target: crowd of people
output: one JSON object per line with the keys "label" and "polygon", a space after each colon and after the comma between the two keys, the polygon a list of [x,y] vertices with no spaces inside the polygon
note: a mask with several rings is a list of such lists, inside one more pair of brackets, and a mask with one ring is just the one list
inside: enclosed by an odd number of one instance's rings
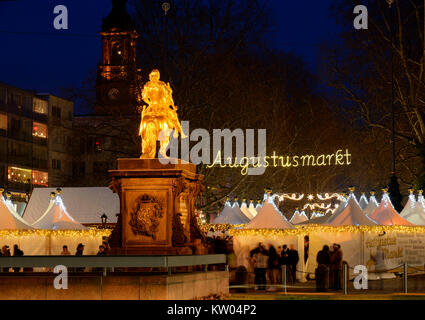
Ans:
{"label": "crowd of people", "polygon": [[[270,285],[269,290],[274,290],[277,288],[272,285],[282,284],[282,276],[286,275],[287,284],[294,284],[296,281],[296,269],[299,259],[299,254],[292,244],[289,247],[285,244],[276,248],[270,243],[267,248],[260,242],[257,247],[250,251],[250,262],[253,264],[255,277],[254,282],[257,290],[266,290],[267,280],[268,277]],[[286,266],[286,270],[286,274],[282,275],[282,270],[285,270],[282,266]]]}
{"label": "crowd of people", "polygon": [[335,243],[334,243],[331,250],[328,245],[324,245],[321,251],[320,250],[317,254],[316,260],[318,264],[315,273],[316,283],[316,287],[317,291],[325,291],[328,289],[332,289],[335,291],[342,289],[341,284],[341,278],[343,263],[343,253],[340,245]]}
{"label": "crowd of people", "polygon": [[[109,249],[108,243],[104,241],[99,247],[97,254],[99,256],[105,255],[108,253]],[[10,249],[8,245],[4,245],[0,252],[0,256],[8,257],[12,256]],[[79,243],[76,249],[75,256],[83,256],[85,247],[83,243]],[[15,244],[13,250],[13,256],[24,256],[24,252],[21,250],[17,244]],[[63,245],[61,255],[71,255],[67,245]],[[3,272],[9,272],[11,268],[9,267],[4,267],[0,269]],[[13,272],[20,272],[22,268],[18,267],[13,267]],[[70,271],[78,271],[82,272],[86,268],[78,268]],[[29,268],[26,270],[24,267],[24,271],[31,271],[33,268]]]}

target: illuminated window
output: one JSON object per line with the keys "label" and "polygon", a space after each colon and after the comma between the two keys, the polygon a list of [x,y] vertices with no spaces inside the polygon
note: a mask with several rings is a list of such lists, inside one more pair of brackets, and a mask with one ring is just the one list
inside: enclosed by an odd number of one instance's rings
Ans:
{"label": "illuminated window", "polygon": [[0,130],[7,130],[7,115],[5,114],[1,114],[0,112]]}
{"label": "illuminated window", "polygon": [[15,167],[8,167],[8,181],[11,182],[29,184],[31,183],[31,178],[32,176],[31,171],[32,170]]}
{"label": "illuminated window", "polygon": [[33,111],[37,113],[43,114],[47,114],[48,112],[48,102],[44,100],[36,98],[34,98],[33,101]]}
{"label": "illuminated window", "polygon": [[37,185],[48,186],[48,174],[49,173],[40,171],[34,170],[33,170],[32,174],[33,184]]}
{"label": "illuminated window", "polygon": [[33,122],[33,130],[32,135],[35,137],[43,138],[47,138],[47,125],[41,123],[35,122]]}

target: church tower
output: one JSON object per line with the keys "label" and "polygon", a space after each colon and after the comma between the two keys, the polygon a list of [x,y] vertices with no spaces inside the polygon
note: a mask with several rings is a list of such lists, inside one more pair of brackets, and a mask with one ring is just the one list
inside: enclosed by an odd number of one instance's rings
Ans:
{"label": "church tower", "polygon": [[128,13],[126,7],[127,0],[112,0],[113,5],[112,10],[107,17],[103,19],[102,25],[102,29],[100,33],[102,41],[102,54],[101,63],[98,65],[96,87],[96,102],[95,113],[104,115],[119,114],[125,115],[134,114],[136,103],[136,91],[140,78],[136,60],[136,44],[138,36],[135,24]]}

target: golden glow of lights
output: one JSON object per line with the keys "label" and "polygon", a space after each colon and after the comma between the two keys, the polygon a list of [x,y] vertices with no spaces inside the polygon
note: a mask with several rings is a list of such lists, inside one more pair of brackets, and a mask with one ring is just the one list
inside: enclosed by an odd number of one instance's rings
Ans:
{"label": "golden glow of lights", "polygon": [[174,137],[177,138],[179,133],[184,139],[184,135],[177,115],[177,106],[175,106],[172,96],[172,90],[169,84],[159,80],[161,75],[158,70],[153,70],[149,76],[149,80],[144,86],[141,95],[138,96],[138,103],[146,102],[148,106],[138,107],[141,112],[141,120],[139,128],[139,134],[142,138],[142,154],[140,158],[155,158],[156,154],[156,141],[160,139],[160,153],[162,157],[167,158],[166,153],[166,149],[169,143],[171,133],[175,128]]}
{"label": "golden glow of lights", "polygon": [[352,233],[368,232],[382,234],[380,233],[385,232],[421,233],[425,233],[425,227],[421,226],[350,226],[340,226],[336,227],[330,226],[316,225],[303,226],[295,225],[295,229],[229,229],[229,235],[234,236],[247,236],[251,235],[264,236],[289,236],[304,235],[315,232],[334,233],[341,233],[345,232]]}
{"label": "golden glow of lights", "polygon": [[94,237],[92,238],[106,237],[110,236],[112,230],[108,229],[98,229],[76,230],[54,230],[38,229],[33,230],[0,230],[0,237],[13,236],[23,236],[21,237],[30,236],[53,236],[51,237],[59,236],[57,237],[65,236],[78,238],[79,237]]}

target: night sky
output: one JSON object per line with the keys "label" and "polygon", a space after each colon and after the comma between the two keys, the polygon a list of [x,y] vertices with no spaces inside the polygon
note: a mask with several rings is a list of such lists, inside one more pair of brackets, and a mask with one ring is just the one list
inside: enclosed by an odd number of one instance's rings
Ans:
{"label": "night sky", "polygon": [[[0,81],[25,89],[34,89],[40,92],[46,92],[58,94],[60,87],[78,87],[85,78],[90,70],[94,70],[100,58],[100,37],[97,33],[100,29],[102,18],[110,12],[112,5],[110,0],[17,0],[7,1],[1,0],[0,5]],[[295,52],[303,57],[313,72],[316,65],[315,47],[323,40],[335,34],[335,26],[329,17],[328,9],[333,0],[305,0],[301,1],[285,0],[270,0],[270,5],[276,17],[276,29],[270,36],[273,46],[282,50]],[[53,8],[60,4],[67,5],[69,16],[69,30],[54,30],[53,25]]]}

